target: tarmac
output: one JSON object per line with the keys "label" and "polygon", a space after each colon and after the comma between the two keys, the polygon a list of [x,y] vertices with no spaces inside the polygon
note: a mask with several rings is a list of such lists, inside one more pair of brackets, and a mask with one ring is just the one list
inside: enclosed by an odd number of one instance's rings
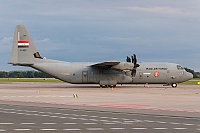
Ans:
{"label": "tarmac", "polygon": [[74,85],[66,83],[36,83],[22,82],[20,83],[0,83],[0,99],[1,103],[11,104],[16,105],[31,105],[35,106],[56,107],[65,107],[77,109],[86,109],[108,111],[106,110],[117,111],[148,114],[167,115],[179,116],[196,117],[200,117],[200,85],[178,85],[177,89],[169,86],[155,85],[151,85],[148,87],[144,87],[144,85],[119,85],[115,88],[101,88],[97,85],[89,85],[85,84],[78,85]]}
{"label": "tarmac", "polygon": [[179,132],[186,133],[191,132],[196,133],[200,132],[200,85],[180,85],[176,88],[169,87],[164,87],[161,85],[152,85],[145,87],[142,85],[119,85],[115,88],[101,88],[97,85],[75,85],[64,83],[18,83],[0,83],[0,132],[10,133],[23,132],[37,133],[52,132],[56,133],[71,132],[91,133],[102,132],[107,132],[111,133],[124,132],[128,133],[137,132],[147,133],[152,132],[174,133]]}

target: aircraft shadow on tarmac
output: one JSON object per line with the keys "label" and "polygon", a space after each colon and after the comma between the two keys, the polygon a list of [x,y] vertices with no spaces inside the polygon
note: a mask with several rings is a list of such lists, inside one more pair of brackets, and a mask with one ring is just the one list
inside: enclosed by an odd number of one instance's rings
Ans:
{"label": "aircraft shadow on tarmac", "polygon": [[[65,85],[59,85],[61,86],[57,85],[45,86],[39,86],[41,87],[37,86],[40,88],[67,88],[65,89],[70,88],[72,88],[77,89],[75,88],[79,89],[77,88],[87,89],[91,88],[101,90],[101,89],[103,90],[108,89],[112,89],[112,86],[111,88],[109,87],[102,88],[97,85],[93,84],[95,85],[92,85],[78,84],[79,85],[75,84],[77,85],[71,84],[67,84]],[[115,90],[120,89],[129,89],[133,88],[132,89],[138,88],[145,89],[143,88],[148,89],[154,88],[167,89],[167,88],[174,89],[170,86],[154,85],[144,85],[146,86],[142,85],[119,85],[115,88],[114,88]],[[36,86],[35,88],[37,88]]]}

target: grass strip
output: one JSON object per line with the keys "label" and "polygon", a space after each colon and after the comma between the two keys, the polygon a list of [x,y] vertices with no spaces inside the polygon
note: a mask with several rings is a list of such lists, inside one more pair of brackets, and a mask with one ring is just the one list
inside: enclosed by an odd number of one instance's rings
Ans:
{"label": "grass strip", "polygon": [[59,80],[58,79],[50,78],[49,78],[0,78],[0,82],[2,83],[3,82],[63,82]]}

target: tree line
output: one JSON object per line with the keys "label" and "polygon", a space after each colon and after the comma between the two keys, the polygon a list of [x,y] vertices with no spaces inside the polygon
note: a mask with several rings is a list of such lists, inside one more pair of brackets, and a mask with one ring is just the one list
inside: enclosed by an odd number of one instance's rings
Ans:
{"label": "tree line", "polygon": [[12,71],[8,72],[4,71],[0,71],[0,78],[53,78],[53,77],[43,72],[37,71]]}
{"label": "tree line", "polygon": [[186,71],[192,73],[193,74],[193,78],[200,78],[200,72],[195,72],[194,70],[187,68],[185,68]]}

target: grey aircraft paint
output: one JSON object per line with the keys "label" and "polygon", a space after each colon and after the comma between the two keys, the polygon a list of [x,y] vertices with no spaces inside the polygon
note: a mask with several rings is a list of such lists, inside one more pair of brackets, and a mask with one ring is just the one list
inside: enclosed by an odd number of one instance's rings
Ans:
{"label": "grey aircraft paint", "polygon": [[185,71],[180,65],[173,63],[162,63],[158,62],[152,63],[142,63],[136,64],[137,60],[135,56],[134,63],[128,62],[111,61],[95,63],[84,63],[80,62],[74,63],[54,60],[46,59],[41,57],[34,44],[26,28],[22,25],[18,25],[15,30],[12,51],[10,63],[11,64],[15,65],[31,67],[49,74],[56,78],[69,83],[78,84],[100,84],[100,86],[114,86],[114,87],[118,84],[163,84],[172,85],[172,87],[176,87],[178,83],[186,81],[193,78],[192,74]]}

